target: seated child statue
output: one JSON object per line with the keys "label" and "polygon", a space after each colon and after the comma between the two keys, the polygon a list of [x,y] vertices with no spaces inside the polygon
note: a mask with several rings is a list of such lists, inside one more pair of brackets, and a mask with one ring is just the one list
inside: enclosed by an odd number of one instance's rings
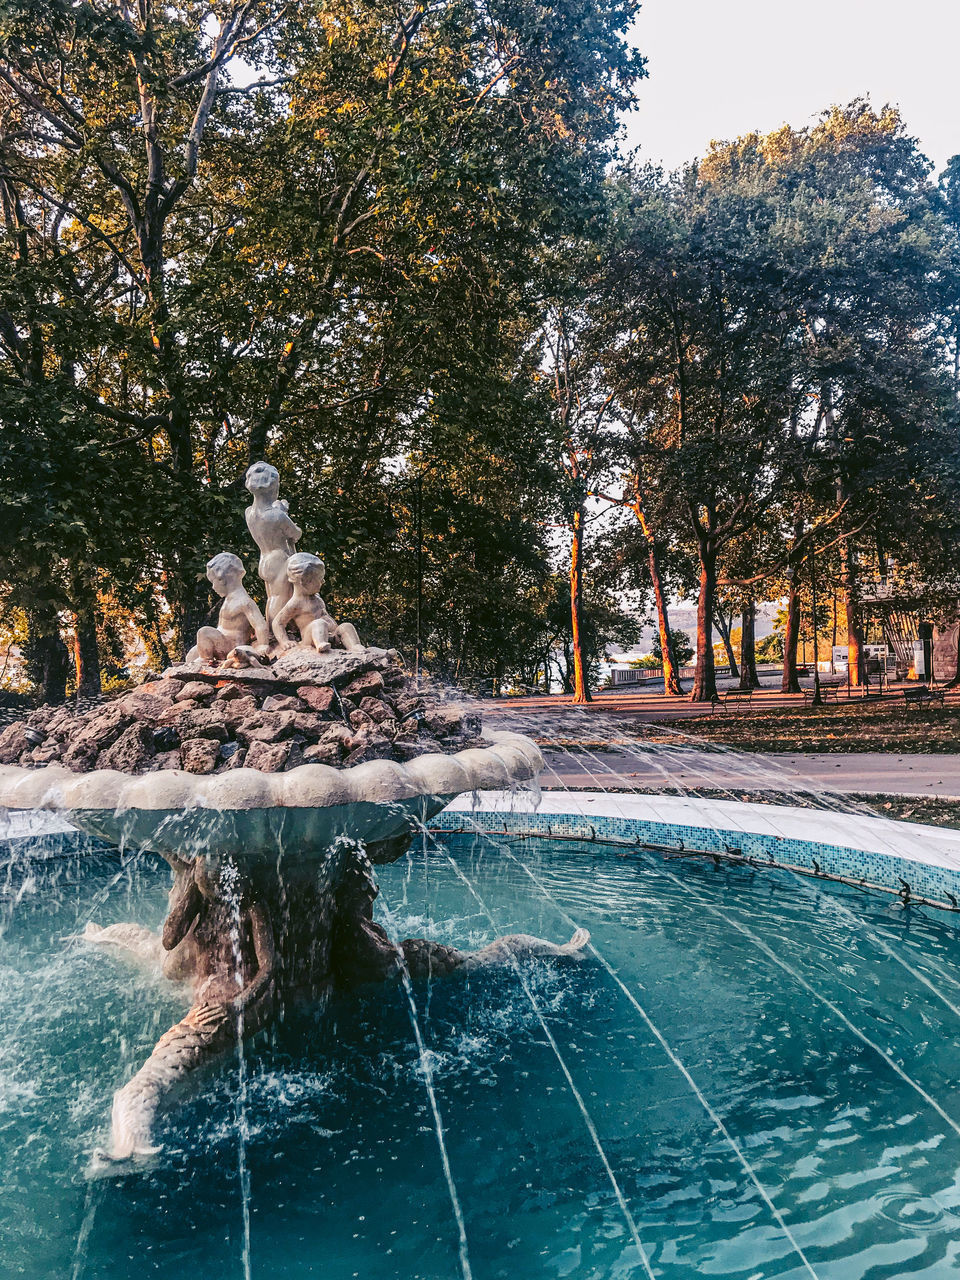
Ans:
{"label": "seated child statue", "polygon": [[269,631],[265,620],[258,607],[242,585],[245,569],[240,558],[230,552],[222,552],[212,558],[206,566],[206,574],[214,589],[223,599],[217,627],[204,626],[197,632],[196,644],[186,656],[187,663],[198,660],[222,662],[235,649],[249,645],[252,639],[265,651],[270,641]]}
{"label": "seated child statue", "polygon": [[327,610],[324,602],[317,593],[322,587],[325,576],[324,562],[311,553],[296,553],[287,560],[287,573],[294,594],[272,621],[273,632],[282,650],[294,647],[285,628],[293,622],[300,635],[302,645],[315,648],[320,653],[328,652],[335,641],[345,649],[364,648],[353,625],[349,623],[338,624]]}

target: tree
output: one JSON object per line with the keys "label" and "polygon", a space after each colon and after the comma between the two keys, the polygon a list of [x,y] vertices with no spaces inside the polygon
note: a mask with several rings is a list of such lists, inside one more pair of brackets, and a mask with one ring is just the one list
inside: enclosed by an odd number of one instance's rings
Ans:
{"label": "tree", "polygon": [[[47,525],[62,579],[42,609],[51,627],[64,601],[88,638],[103,573],[146,621],[172,607],[179,648],[208,603],[201,564],[224,540],[241,546],[239,477],[250,459],[271,452],[313,535],[332,552],[337,591],[356,599],[365,559],[357,544],[380,541],[397,457],[429,454],[434,402],[483,391],[475,370],[512,341],[511,329],[537,307],[544,249],[572,235],[595,202],[619,110],[627,106],[643,60],[626,45],[634,0],[607,0],[587,11],[565,1],[491,8],[466,0],[400,9],[385,3],[259,0],[98,5],[85,0],[9,0],[0,19],[0,208],[5,232],[0,299],[0,412],[32,431],[44,458],[54,456],[62,431],[131,478],[80,560],[64,520]],[[162,591],[149,602],[139,573],[115,576],[116,547],[139,562]],[[377,626],[388,627],[392,613],[376,608]],[[533,377],[521,358],[516,374]]]}
{"label": "tree", "polygon": [[939,323],[939,281],[947,269],[935,200],[926,177],[929,168],[895,112],[856,102],[830,111],[810,130],[754,135],[714,147],[704,159],[668,179],[654,170],[626,168],[613,183],[614,218],[592,306],[598,342],[623,431],[623,468],[639,494],[647,523],[691,550],[698,568],[698,666],[693,697],[704,700],[714,693],[712,633],[718,587],[752,591],[782,579],[793,600],[785,644],[784,689],[795,690],[798,594],[808,558],[844,545],[842,585],[854,652],[858,633],[856,539],[866,531],[879,538],[897,506],[914,493],[920,475],[943,471],[932,458],[952,458]]}
{"label": "tree", "polygon": [[696,559],[699,583],[697,663],[693,699],[706,701],[715,693],[712,636],[719,558],[726,545],[748,529],[770,491],[766,483],[778,427],[788,403],[787,324],[781,305],[782,284],[779,266],[764,250],[775,213],[769,203],[714,169],[691,166],[671,180],[652,170],[624,170],[614,193],[616,215],[598,311],[607,334],[606,363],[626,429],[625,454],[648,519],[653,505],[673,507],[667,520],[675,519],[678,502]]}
{"label": "tree", "polygon": [[[943,361],[937,346],[937,281],[942,265],[942,234],[925,161],[894,110],[875,112],[864,101],[832,109],[813,128],[799,132],[784,128],[761,142],[762,164],[790,215],[779,223],[776,245],[789,267],[790,291],[797,312],[794,385],[799,396],[788,418],[780,489],[792,597],[798,589],[809,558],[836,544],[840,549],[840,585],[845,601],[853,683],[859,680],[858,538],[864,530],[876,536],[892,515],[910,497],[923,438],[938,435],[944,422]],[[796,607],[785,647],[784,689],[796,689]]]}
{"label": "tree", "polygon": [[[670,632],[670,648],[673,654],[674,660],[678,666],[687,665],[694,656],[695,650],[689,641],[686,631],[677,629]],[[663,656],[662,638],[657,630],[653,638],[651,649],[651,654],[658,664],[662,664]]]}

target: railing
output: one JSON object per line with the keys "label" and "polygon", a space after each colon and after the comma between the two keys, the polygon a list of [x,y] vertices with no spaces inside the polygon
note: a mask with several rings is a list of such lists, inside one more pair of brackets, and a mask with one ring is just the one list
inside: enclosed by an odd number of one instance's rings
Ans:
{"label": "railing", "polygon": [[[622,668],[611,668],[612,684],[616,686],[642,684],[652,681],[663,680],[664,676],[662,666],[656,667]],[[684,666],[679,669],[679,678],[684,679],[690,679],[694,677],[696,668],[692,666]],[[717,665],[715,668],[716,676],[729,675],[729,665]]]}
{"label": "railing", "polygon": [[[611,687],[618,688],[642,685],[656,681],[662,681],[664,677],[662,665],[657,667],[611,668]],[[782,665],[777,663],[763,663],[757,665],[758,674],[776,674],[782,671]],[[680,668],[679,675],[681,679],[691,679],[695,676],[696,666],[688,665]],[[717,677],[730,676],[729,664],[715,664],[715,673]]]}

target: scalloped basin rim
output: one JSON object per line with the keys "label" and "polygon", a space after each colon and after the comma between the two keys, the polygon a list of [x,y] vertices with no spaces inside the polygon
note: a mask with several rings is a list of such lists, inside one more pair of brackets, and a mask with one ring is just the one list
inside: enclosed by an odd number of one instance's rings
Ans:
{"label": "scalloped basin rim", "polygon": [[56,765],[32,770],[16,766],[0,767],[0,806],[12,809],[50,809],[64,812],[78,828],[114,842],[183,857],[203,850],[255,861],[281,853],[301,859],[315,860],[338,836],[348,835],[368,843],[387,840],[428,819],[454,797],[465,792],[510,789],[513,784],[533,780],[544,767],[539,750],[528,737],[507,732],[489,732],[484,736],[494,745],[448,754],[423,755],[405,764],[382,759],[340,770],[317,764],[304,765],[285,773],[267,774],[244,768],[217,775],[196,775],[176,770],[134,776],[108,770],[77,774]]}

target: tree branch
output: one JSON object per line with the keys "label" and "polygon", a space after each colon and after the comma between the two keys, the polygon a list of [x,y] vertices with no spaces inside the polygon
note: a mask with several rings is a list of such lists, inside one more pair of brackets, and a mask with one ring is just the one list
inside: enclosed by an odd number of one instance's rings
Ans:
{"label": "tree branch", "polygon": [[25,186],[54,207],[63,211],[83,226],[97,239],[107,247],[128,272],[131,278],[141,289],[145,287],[144,279],[123,251],[111,237],[73,206],[53,196],[42,187],[22,175],[0,170],[0,180],[7,181]]}

